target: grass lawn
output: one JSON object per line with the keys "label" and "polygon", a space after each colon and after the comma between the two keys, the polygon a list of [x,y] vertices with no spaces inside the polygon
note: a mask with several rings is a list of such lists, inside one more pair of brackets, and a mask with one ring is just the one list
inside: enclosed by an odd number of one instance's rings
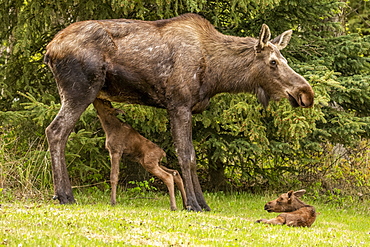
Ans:
{"label": "grass lawn", "polygon": [[[85,191],[81,193],[74,193],[78,203],[73,205],[59,205],[54,201],[49,200],[17,201],[3,198],[0,210],[0,245],[9,246],[370,246],[370,202],[359,203],[355,205],[338,208],[334,205],[327,203],[310,202],[308,198],[303,198],[305,202],[313,204],[320,214],[311,228],[295,228],[283,226],[272,226],[254,223],[256,219],[276,217],[276,213],[268,213],[263,210],[264,204],[278,195],[272,195],[267,197],[247,194],[247,193],[226,195],[221,193],[214,193],[205,194],[207,201],[212,208],[211,212],[198,213],[181,210],[173,212],[169,210],[169,200],[167,195],[160,193],[148,194],[148,198],[130,198],[122,192],[118,200],[118,205],[114,207],[109,205],[109,193],[91,193]],[[182,198],[177,197],[178,207]]]}

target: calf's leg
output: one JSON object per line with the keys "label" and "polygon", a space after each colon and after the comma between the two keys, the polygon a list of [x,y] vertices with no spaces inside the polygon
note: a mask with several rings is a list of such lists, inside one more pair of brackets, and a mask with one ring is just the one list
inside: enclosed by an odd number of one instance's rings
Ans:
{"label": "calf's leg", "polygon": [[174,179],[173,175],[167,172],[160,167],[159,166],[158,164],[151,164],[145,163],[141,165],[149,172],[163,181],[167,187],[169,192],[170,200],[170,207],[172,211],[178,210],[177,209],[175,197],[174,186]]}
{"label": "calf's leg", "polygon": [[261,219],[256,221],[256,223],[263,223],[268,224],[279,225],[283,225],[285,222],[285,218],[280,216],[280,215],[275,218],[269,220],[265,219]]}
{"label": "calf's leg", "polygon": [[116,205],[116,198],[117,186],[119,179],[119,167],[120,161],[122,154],[122,152],[114,152],[109,150],[111,161],[110,184],[111,182],[111,206]]}
{"label": "calf's leg", "polygon": [[163,166],[160,166],[162,169],[169,173],[173,175],[174,181],[175,182],[177,186],[180,191],[182,198],[183,205],[184,209],[188,209],[187,208],[186,204],[187,202],[186,194],[184,186],[183,181],[178,171],[171,169],[168,168]]}

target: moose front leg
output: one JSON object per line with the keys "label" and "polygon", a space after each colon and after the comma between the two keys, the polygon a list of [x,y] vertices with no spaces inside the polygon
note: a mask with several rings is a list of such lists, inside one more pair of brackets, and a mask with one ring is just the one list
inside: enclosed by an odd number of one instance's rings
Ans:
{"label": "moose front leg", "polygon": [[171,124],[171,130],[173,139],[178,157],[179,162],[182,172],[183,180],[184,180],[187,199],[187,208],[194,211],[211,210],[205,201],[196,172],[196,164],[195,153],[192,141],[192,116],[190,108],[185,107],[181,107],[173,110],[169,112]]}
{"label": "moose front leg", "polygon": [[256,221],[256,223],[272,224],[273,225],[283,225],[285,222],[285,218],[280,216],[276,216],[278,217],[269,220],[265,219],[261,219]]}
{"label": "moose front leg", "polygon": [[[200,185],[199,179],[197,174],[196,165],[195,161],[194,162],[194,166],[191,167],[191,175],[194,188],[195,195],[197,199],[197,201],[202,209],[206,211],[211,211],[211,209],[206,202]],[[194,158],[195,156],[195,152],[193,147],[194,154]],[[195,160],[195,158],[193,159]]]}

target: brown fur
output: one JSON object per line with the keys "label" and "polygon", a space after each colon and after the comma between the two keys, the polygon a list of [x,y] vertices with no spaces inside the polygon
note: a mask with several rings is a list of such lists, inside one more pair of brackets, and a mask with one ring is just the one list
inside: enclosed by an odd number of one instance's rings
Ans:
{"label": "brown fur", "polygon": [[297,227],[310,227],[314,222],[316,218],[316,212],[314,207],[306,204],[299,199],[306,191],[304,190],[297,191],[290,191],[281,195],[281,196],[274,200],[269,202],[265,205],[265,209],[269,212],[285,212],[270,220],[265,219],[261,219],[256,221],[257,223],[261,223],[277,225],[285,225]]}
{"label": "brown fur", "polygon": [[45,61],[52,70],[60,93],[62,106],[57,116],[46,130],[52,161],[55,194],[61,203],[73,203],[74,199],[65,163],[64,150],[69,134],[83,111],[97,98],[112,101],[148,105],[167,109],[170,120],[172,135],[183,177],[187,196],[187,205],[196,211],[210,210],[204,198],[196,171],[195,153],[192,141],[192,114],[202,112],[208,105],[211,97],[222,92],[236,93],[241,92],[250,92],[256,94],[260,102],[266,106],[270,100],[288,99],[292,106],[311,107],[314,101],[314,92],[305,79],[291,69],[280,52],[289,42],[292,31],[287,31],[270,41],[270,29],[264,24],[258,38],[228,36],[220,33],[205,19],[195,14],[186,14],[169,20],[149,21],[127,20],[93,20],[74,23],[57,34],[47,47]]}
{"label": "brown fur", "polygon": [[118,182],[119,172],[119,165],[122,154],[132,160],[140,163],[147,171],[161,179],[166,185],[169,191],[170,199],[170,207],[172,211],[177,209],[176,205],[174,187],[174,181],[181,192],[184,208],[186,208],[186,196],[183,181],[178,171],[167,168],[159,165],[162,158],[166,156],[165,152],[158,146],[141,135],[127,123],[123,122],[116,117],[120,110],[114,108],[109,101],[105,101],[98,99],[96,99],[93,104],[97,111],[101,123],[106,135],[106,148],[108,149],[111,159],[111,173],[110,177],[111,187],[111,204],[116,205],[116,190]]}

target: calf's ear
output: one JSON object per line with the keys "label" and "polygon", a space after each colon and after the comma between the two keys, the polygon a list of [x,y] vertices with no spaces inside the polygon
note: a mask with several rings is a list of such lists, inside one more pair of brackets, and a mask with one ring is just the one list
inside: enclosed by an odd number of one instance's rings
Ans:
{"label": "calf's ear", "polygon": [[258,40],[258,43],[256,47],[257,52],[261,52],[267,44],[271,37],[271,33],[269,27],[265,24],[263,24],[261,28]]}
{"label": "calf's ear", "polygon": [[126,115],[126,112],[120,109],[116,108],[115,107],[115,112],[117,115],[121,114],[122,115]]}
{"label": "calf's ear", "polygon": [[294,194],[296,197],[301,197],[304,193],[305,195],[306,190],[302,189],[302,190],[295,191]]}
{"label": "calf's ear", "polygon": [[289,191],[287,192],[288,198],[288,203],[291,203],[292,202],[291,198],[294,192],[292,189],[291,191]]}
{"label": "calf's ear", "polygon": [[272,43],[280,50],[284,49],[288,44],[291,38],[292,34],[292,30],[289,30],[284,32],[272,40],[271,43]]}

